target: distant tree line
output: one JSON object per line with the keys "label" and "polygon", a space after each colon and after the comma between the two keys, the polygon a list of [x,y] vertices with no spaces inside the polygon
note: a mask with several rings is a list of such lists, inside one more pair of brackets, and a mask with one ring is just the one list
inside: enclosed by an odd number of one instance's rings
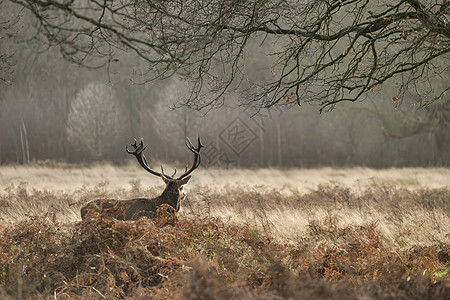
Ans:
{"label": "distant tree line", "polygon": [[[206,147],[203,151],[203,167],[294,167],[349,166],[359,165],[371,167],[412,166],[447,166],[449,161],[449,122],[450,110],[448,102],[434,104],[426,109],[419,110],[406,103],[398,107],[388,96],[358,105],[342,105],[330,113],[318,114],[318,106],[304,106],[298,110],[273,107],[266,110],[254,111],[248,108],[223,108],[211,111],[205,115],[183,107],[171,110],[171,106],[183,92],[183,82],[172,80],[148,87],[134,85],[128,81],[117,81],[114,85],[96,80],[97,71],[78,70],[81,76],[71,77],[77,67],[68,64],[56,67],[45,76],[40,75],[45,69],[27,72],[26,78],[18,78],[15,84],[2,90],[0,104],[0,164],[24,164],[40,160],[51,160],[72,163],[88,163],[96,161],[105,161],[117,164],[125,163],[131,159],[125,151],[126,144],[143,137],[148,147],[145,153],[151,164],[163,162],[180,166],[189,160],[189,154],[184,145],[185,137],[195,138],[199,134]],[[437,108],[433,105],[445,106]]]}

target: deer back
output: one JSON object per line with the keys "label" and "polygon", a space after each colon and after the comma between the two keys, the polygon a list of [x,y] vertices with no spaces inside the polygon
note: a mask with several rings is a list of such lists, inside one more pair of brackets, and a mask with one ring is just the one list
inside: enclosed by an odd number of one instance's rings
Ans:
{"label": "deer back", "polygon": [[136,220],[140,217],[145,216],[149,218],[155,218],[157,207],[158,207],[159,197],[151,199],[147,198],[136,198],[127,200],[107,199],[96,199],[88,203],[81,208],[81,216],[84,220],[90,213],[99,214],[112,217],[118,220]]}

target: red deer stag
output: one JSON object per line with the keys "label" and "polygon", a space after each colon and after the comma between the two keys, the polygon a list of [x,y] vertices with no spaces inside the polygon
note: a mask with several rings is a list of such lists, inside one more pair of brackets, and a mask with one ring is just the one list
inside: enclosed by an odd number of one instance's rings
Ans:
{"label": "red deer stag", "polygon": [[125,147],[127,152],[135,156],[142,167],[151,174],[161,177],[166,185],[165,189],[161,195],[155,198],[138,198],[126,200],[106,199],[96,199],[84,205],[81,209],[81,216],[84,220],[89,214],[89,212],[99,212],[107,215],[112,216],[118,220],[136,220],[140,217],[145,216],[149,218],[154,218],[158,207],[165,204],[171,206],[175,211],[179,211],[181,201],[185,196],[183,187],[189,180],[191,176],[187,176],[200,166],[200,151],[203,146],[198,137],[198,144],[195,148],[191,141],[187,138],[185,143],[187,147],[194,155],[194,161],[192,167],[188,170],[186,166],[185,173],[174,179],[176,172],[171,176],[164,174],[163,166],[160,173],[153,170],[148,166],[147,160],[143,153],[147,146],[145,146],[142,138],[139,145],[135,139],[132,150],[128,149],[128,145]]}

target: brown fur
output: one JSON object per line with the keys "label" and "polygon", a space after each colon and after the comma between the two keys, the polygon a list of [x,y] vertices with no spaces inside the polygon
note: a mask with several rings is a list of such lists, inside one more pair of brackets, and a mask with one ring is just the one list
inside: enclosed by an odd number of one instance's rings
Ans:
{"label": "brown fur", "polygon": [[167,178],[162,176],[162,178],[166,184],[166,188],[161,195],[155,198],[136,198],[127,200],[105,199],[96,199],[89,202],[81,208],[81,218],[84,219],[92,213],[107,215],[113,217],[118,220],[136,220],[143,216],[150,218],[155,218],[157,209],[161,205],[166,204],[172,207],[177,213],[180,208],[180,201],[184,198],[183,187],[189,180],[190,176],[180,180]]}

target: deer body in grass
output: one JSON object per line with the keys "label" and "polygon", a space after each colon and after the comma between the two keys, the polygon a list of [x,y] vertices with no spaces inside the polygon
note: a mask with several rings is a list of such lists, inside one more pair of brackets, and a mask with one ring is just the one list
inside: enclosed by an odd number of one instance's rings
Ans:
{"label": "deer body in grass", "polygon": [[152,170],[149,166],[146,158],[143,153],[146,148],[142,139],[139,145],[135,139],[135,143],[130,145],[133,149],[130,150],[127,144],[126,151],[135,156],[142,167],[151,174],[161,177],[166,186],[163,192],[160,196],[153,198],[137,198],[125,200],[107,199],[97,199],[89,202],[81,208],[81,216],[83,220],[91,213],[98,213],[111,216],[118,220],[136,220],[143,216],[150,218],[155,218],[157,209],[162,205],[168,205],[173,211],[178,212],[180,208],[180,203],[186,197],[182,187],[191,179],[190,175],[200,164],[200,151],[203,146],[198,137],[198,144],[196,148],[188,138],[186,141],[186,146],[194,155],[194,161],[192,166],[189,170],[186,168],[185,172],[175,179],[176,169],[172,176],[166,175],[161,166],[161,173]]}

